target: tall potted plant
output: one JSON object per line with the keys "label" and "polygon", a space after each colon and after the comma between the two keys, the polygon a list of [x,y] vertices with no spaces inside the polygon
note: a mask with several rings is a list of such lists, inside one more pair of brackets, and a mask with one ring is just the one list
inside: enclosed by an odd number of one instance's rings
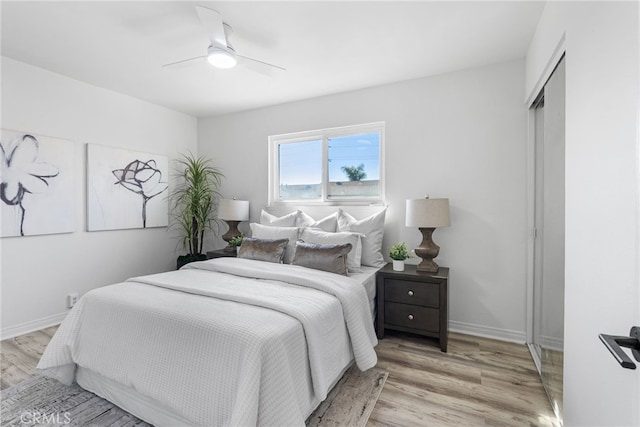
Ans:
{"label": "tall potted plant", "polygon": [[170,195],[172,214],[175,226],[179,228],[182,234],[182,245],[189,254],[179,256],[177,262],[177,268],[193,261],[205,260],[206,256],[203,252],[204,235],[208,231],[217,232],[217,223],[214,218],[221,180],[224,176],[220,170],[210,164],[210,160],[201,156],[197,157],[190,153],[178,160],[179,178],[178,183]]}

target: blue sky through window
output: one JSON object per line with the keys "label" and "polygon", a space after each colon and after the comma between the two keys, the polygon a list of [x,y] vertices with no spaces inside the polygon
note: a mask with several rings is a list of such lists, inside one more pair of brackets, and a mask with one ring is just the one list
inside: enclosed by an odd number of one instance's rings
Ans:
{"label": "blue sky through window", "polygon": [[280,185],[298,185],[319,184],[322,180],[322,140],[308,141],[284,144],[279,145],[279,153]]}
{"label": "blue sky through window", "polygon": [[[344,136],[329,138],[328,147],[328,173],[330,182],[347,181],[347,177],[341,168],[345,167],[364,165],[364,170],[367,176],[364,180],[379,180],[380,154],[380,137],[378,132],[365,134]],[[319,184],[322,180],[322,140],[311,140],[302,142],[283,144],[279,146],[280,185],[298,185]]]}
{"label": "blue sky through window", "polygon": [[347,181],[348,179],[346,175],[341,168],[354,166],[357,167],[363,163],[366,176],[363,180],[379,180],[379,134],[376,132],[367,134],[336,137],[329,139],[329,143],[328,158],[329,166],[328,170],[330,182]]}

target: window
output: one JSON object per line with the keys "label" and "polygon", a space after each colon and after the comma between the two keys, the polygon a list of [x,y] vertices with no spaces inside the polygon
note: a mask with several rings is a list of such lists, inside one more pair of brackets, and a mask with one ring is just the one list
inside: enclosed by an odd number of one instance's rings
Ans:
{"label": "window", "polygon": [[273,136],[269,137],[270,152],[269,163],[269,204],[302,202],[336,204],[347,202],[351,204],[355,202],[370,203],[380,202],[384,200],[383,159],[384,122],[366,124]]}

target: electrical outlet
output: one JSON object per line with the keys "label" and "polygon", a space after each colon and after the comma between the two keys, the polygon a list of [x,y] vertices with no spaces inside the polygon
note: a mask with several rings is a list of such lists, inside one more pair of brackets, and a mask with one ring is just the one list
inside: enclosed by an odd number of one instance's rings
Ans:
{"label": "electrical outlet", "polygon": [[77,302],[79,297],[78,293],[71,293],[67,295],[67,306],[68,308],[72,308]]}

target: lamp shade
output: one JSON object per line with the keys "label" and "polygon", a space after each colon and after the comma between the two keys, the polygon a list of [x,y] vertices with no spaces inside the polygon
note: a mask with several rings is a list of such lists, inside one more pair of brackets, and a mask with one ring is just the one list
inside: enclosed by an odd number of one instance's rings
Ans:
{"label": "lamp shade", "polygon": [[218,211],[218,215],[219,219],[234,221],[247,221],[249,218],[249,201],[240,200],[232,199],[221,199],[219,203]]}
{"label": "lamp shade", "polygon": [[406,226],[411,227],[433,228],[446,226],[450,226],[449,209],[449,199],[444,198],[436,199],[425,198],[423,199],[412,199],[406,200]]}

